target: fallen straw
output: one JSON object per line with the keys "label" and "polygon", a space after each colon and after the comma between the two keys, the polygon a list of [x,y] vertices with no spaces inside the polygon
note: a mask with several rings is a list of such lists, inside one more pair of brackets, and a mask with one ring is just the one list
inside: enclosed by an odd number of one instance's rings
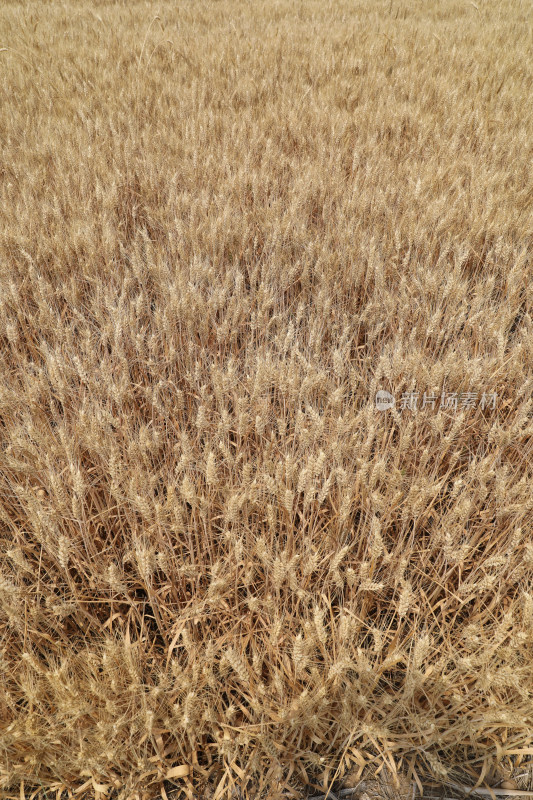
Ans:
{"label": "fallen straw", "polygon": [[[533,791],[497,788],[473,788],[465,785],[453,783],[449,785],[463,793],[481,795],[485,797],[502,796],[519,797],[533,797]],[[358,787],[339,790],[336,793],[331,791],[327,794],[318,795],[308,798],[308,800],[338,800],[338,798],[346,797],[351,795],[358,791]],[[425,800],[457,800],[459,799],[447,796],[428,795]]]}

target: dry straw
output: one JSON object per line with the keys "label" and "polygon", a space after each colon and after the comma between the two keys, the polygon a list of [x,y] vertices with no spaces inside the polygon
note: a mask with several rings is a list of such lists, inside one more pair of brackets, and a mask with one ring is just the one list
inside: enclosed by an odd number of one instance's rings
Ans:
{"label": "dry straw", "polygon": [[[530,752],[533,723],[532,278],[533,206],[530,25],[521,0],[399,2],[387,0],[159,3],[156,18],[144,3],[4,4],[0,10],[1,108],[0,259],[0,796],[155,799],[177,785],[186,793],[230,797],[233,787],[266,799],[310,783],[323,789],[350,770],[384,769],[451,781],[459,763],[480,786],[509,755]],[[474,405],[440,408],[441,392],[478,394]],[[373,397],[380,388],[396,395],[394,409],[377,411]],[[400,407],[403,393],[419,392],[418,411]],[[497,393],[495,408],[479,405],[482,393]],[[438,399],[421,409],[423,393]]]}

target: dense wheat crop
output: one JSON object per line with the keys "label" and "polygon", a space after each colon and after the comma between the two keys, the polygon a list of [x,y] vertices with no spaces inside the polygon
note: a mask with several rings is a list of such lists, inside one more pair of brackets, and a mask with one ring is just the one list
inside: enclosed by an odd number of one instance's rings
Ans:
{"label": "dense wheat crop", "polygon": [[[365,763],[445,779],[460,763],[475,776],[533,741],[533,324],[532,17],[530,3],[517,0],[302,0],[3,3],[0,13],[0,352],[0,790],[6,798],[39,790],[39,797],[154,797],[179,785],[190,797],[213,788],[224,798],[234,785],[269,798],[307,781],[322,785]],[[379,389],[395,395],[395,406],[381,411],[374,402]]]}

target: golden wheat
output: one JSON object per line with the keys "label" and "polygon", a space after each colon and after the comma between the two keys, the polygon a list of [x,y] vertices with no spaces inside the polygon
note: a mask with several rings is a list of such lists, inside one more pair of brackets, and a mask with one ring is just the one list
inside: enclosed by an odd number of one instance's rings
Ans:
{"label": "golden wheat", "polygon": [[[0,265],[0,793],[8,799],[26,792],[102,800],[158,797],[177,784],[189,798],[206,792],[218,800],[238,785],[248,796],[275,798],[310,783],[323,788],[352,770],[395,768],[418,782],[425,772],[445,782],[461,767],[476,781],[516,752],[533,747],[533,531],[532,454],[533,118],[528,106],[533,69],[529,7],[520,0],[391,0],[279,0],[244,5],[233,0],[145,3],[108,0],[37,4],[12,1],[0,8],[1,103]],[[394,394],[395,406],[381,412],[374,399],[381,389]]]}

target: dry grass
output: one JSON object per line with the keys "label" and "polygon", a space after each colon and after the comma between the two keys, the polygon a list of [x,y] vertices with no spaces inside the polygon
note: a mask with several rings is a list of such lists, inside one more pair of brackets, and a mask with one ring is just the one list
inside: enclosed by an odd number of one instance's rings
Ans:
{"label": "dry grass", "polygon": [[[200,793],[211,783],[224,798],[234,785],[270,798],[307,781],[324,786],[352,769],[386,767],[446,779],[458,765],[483,778],[504,757],[533,743],[532,269],[533,227],[531,8],[520,0],[336,0],[162,2],[5,2],[0,10],[1,79],[0,328],[0,792],[83,797],[154,797],[172,785]],[[376,390],[497,393],[496,408],[376,410]]]}

